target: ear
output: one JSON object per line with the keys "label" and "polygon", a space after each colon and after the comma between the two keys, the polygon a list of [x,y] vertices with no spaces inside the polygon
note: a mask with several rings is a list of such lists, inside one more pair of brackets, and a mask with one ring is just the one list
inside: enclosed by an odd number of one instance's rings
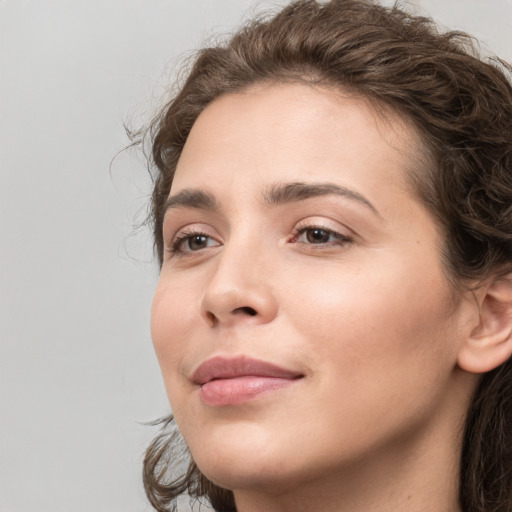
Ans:
{"label": "ear", "polygon": [[477,312],[478,316],[473,324],[475,326],[460,348],[458,356],[458,365],[464,370],[474,373],[482,373],[487,372],[497,367],[509,359],[512,354],[512,272],[504,276],[493,279],[477,290],[475,297],[479,306]]}

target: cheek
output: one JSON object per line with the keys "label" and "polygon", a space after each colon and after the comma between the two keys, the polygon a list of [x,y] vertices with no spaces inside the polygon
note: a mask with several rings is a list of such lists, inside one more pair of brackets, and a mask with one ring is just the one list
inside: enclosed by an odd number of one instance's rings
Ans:
{"label": "cheek", "polygon": [[449,315],[450,297],[442,280],[406,278],[397,270],[393,273],[388,265],[389,275],[379,275],[371,270],[362,275],[352,271],[336,281],[330,271],[330,280],[322,280],[324,286],[319,286],[319,276],[311,275],[301,281],[301,289],[294,296],[308,297],[308,301],[294,300],[290,305],[296,333],[314,349],[310,352],[316,390],[309,402],[306,398],[302,404],[309,412],[310,429],[324,432],[323,437],[333,443],[328,450],[346,452],[401,435],[410,428],[427,422],[444,398],[449,377],[456,363],[454,322]]}
{"label": "cheek", "polygon": [[183,373],[187,373],[188,369],[183,362],[187,352],[188,340],[190,340],[193,332],[193,326],[198,324],[199,319],[193,307],[196,301],[196,297],[191,295],[190,288],[180,288],[169,284],[161,278],[156,288],[151,311],[151,332],[153,343],[170,400],[173,398],[173,391],[179,388],[174,385]]}
{"label": "cheek", "polygon": [[427,267],[423,274],[416,264],[407,266],[407,262],[397,260],[373,267],[366,266],[364,274],[359,267],[354,266],[337,273],[327,268],[325,277],[319,272],[301,280],[300,290],[296,290],[295,297],[308,297],[307,301],[295,299],[290,305],[297,329],[314,345],[319,357],[347,379],[351,376],[359,382],[363,388],[379,380],[389,377],[391,381],[397,378],[397,374],[426,374],[426,380],[433,378],[441,371],[449,371],[456,359],[453,328],[454,322],[450,315],[451,306],[449,290],[439,268],[434,266]]}

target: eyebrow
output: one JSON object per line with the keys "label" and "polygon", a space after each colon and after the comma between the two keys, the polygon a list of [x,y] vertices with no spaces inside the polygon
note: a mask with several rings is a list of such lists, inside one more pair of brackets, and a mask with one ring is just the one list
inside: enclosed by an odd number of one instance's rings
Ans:
{"label": "eyebrow", "polygon": [[[314,183],[292,182],[294,183],[276,184],[270,186],[263,196],[265,203],[272,206],[280,205],[305,200],[310,198],[328,195],[338,195],[355,201],[363,205],[371,210],[380,217],[380,213],[378,211],[369,200],[359,193],[348,188],[331,183]],[[211,193],[197,189],[185,189],[168,198],[164,205],[163,211],[164,215],[168,210],[181,207],[215,211],[219,209],[218,204],[215,198]]]}
{"label": "eyebrow", "polygon": [[168,198],[164,205],[163,213],[165,214],[169,209],[184,207],[215,211],[218,210],[218,205],[213,195],[204,191],[196,189],[185,189]]}
{"label": "eyebrow", "polygon": [[265,202],[270,205],[277,205],[304,200],[315,197],[329,195],[338,195],[355,201],[367,207],[380,217],[380,214],[373,204],[361,194],[348,188],[331,183],[311,183],[293,182],[295,183],[278,184],[271,186],[264,195]]}

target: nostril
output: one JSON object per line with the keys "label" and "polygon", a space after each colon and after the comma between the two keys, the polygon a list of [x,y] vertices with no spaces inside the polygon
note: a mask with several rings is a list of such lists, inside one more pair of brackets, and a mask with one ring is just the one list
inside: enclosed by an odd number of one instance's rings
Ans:
{"label": "nostril", "polygon": [[250,316],[256,316],[257,314],[256,310],[250,307],[241,307],[234,310],[233,309],[233,313],[237,314],[238,313],[242,313],[246,314]]}
{"label": "nostril", "polygon": [[206,317],[207,321],[212,327],[216,324],[217,320],[216,316],[212,313],[208,311],[206,313]]}

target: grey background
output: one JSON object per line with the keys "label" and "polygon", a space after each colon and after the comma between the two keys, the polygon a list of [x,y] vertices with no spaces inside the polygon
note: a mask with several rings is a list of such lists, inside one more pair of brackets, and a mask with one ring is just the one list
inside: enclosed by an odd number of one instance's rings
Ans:
{"label": "grey background", "polygon": [[[149,335],[149,309],[157,272],[147,231],[135,233],[132,226],[143,218],[150,186],[141,157],[129,152],[121,153],[108,169],[113,156],[128,143],[122,125],[124,119],[137,127],[158,105],[179,56],[195,48],[210,34],[225,32],[258,9],[286,3],[233,0],[0,0],[0,512],[108,512],[148,510],[140,481],[142,450],[156,430],[141,424],[170,412]],[[512,0],[418,0],[410,5],[437,18],[442,24],[474,33],[498,54],[512,61]]]}

